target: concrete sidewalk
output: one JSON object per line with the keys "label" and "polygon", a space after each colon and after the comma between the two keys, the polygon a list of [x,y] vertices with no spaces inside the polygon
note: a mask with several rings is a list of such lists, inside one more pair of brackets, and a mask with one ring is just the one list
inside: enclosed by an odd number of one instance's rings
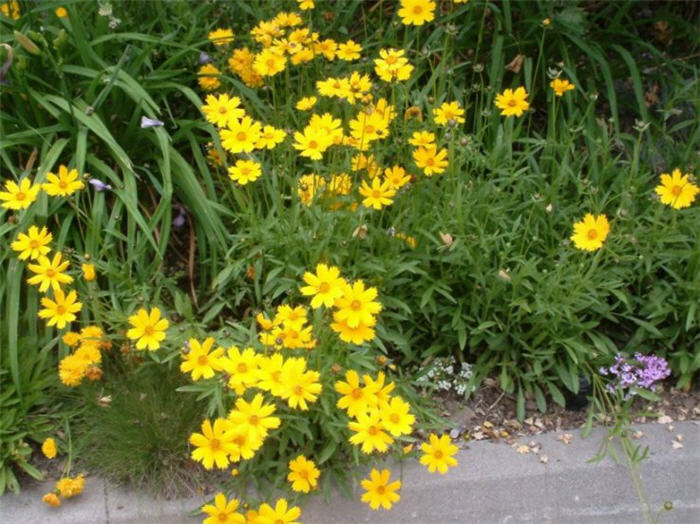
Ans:
{"label": "concrete sidewalk", "polygon": [[[328,505],[319,497],[312,497],[303,509],[302,521],[307,524],[350,524],[361,523],[394,524],[413,522],[418,524],[507,523],[517,522],[603,524],[643,522],[641,510],[626,466],[608,459],[596,464],[586,463],[596,452],[603,435],[602,430],[594,430],[587,439],[581,439],[579,431],[571,431],[573,438],[568,445],[560,439],[564,432],[552,433],[521,439],[524,446],[534,440],[541,448],[539,453],[522,454],[508,444],[483,441],[471,443],[459,455],[459,466],[442,475],[431,475],[413,459],[404,463],[401,499],[390,511],[373,511],[359,500],[359,493],[352,501],[336,494]],[[19,495],[7,494],[0,499],[0,524],[112,524],[116,523],[171,524],[202,522],[202,516],[188,517],[205,499],[158,500],[139,493],[108,485],[100,479],[92,477],[87,480],[85,492],[78,497],[68,500],[59,508],[50,508],[41,502],[41,496],[52,487],[52,483],[30,487]],[[666,425],[651,423],[639,427],[643,435],[637,442],[650,446],[651,455],[643,464],[643,484],[653,509],[659,513],[658,523],[700,523],[700,426],[695,422],[673,422],[673,432]],[[673,502],[673,511],[661,510],[665,501]],[[399,478],[401,471],[395,467],[392,478]]]}

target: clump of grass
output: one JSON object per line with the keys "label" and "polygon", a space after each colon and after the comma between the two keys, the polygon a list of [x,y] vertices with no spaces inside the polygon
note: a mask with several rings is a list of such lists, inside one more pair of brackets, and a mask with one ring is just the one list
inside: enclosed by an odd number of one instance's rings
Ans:
{"label": "clump of grass", "polygon": [[77,444],[77,454],[82,465],[115,482],[127,482],[133,486],[167,496],[193,492],[201,477],[201,469],[189,459],[188,438],[197,425],[204,406],[191,398],[174,392],[176,388],[184,383],[181,374],[175,369],[164,366],[144,364],[135,372],[121,376],[106,388],[111,394],[111,402],[99,401],[100,395],[95,395],[95,401],[86,409],[85,433],[79,436]]}

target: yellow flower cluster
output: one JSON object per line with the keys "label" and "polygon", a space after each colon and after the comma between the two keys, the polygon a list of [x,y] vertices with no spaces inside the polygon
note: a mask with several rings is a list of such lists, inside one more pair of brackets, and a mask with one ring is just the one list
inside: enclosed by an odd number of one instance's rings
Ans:
{"label": "yellow flower cluster", "polygon": [[84,490],[85,480],[83,473],[73,478],[69,477],[63,477],[57,481],[54,490],[46,494],[42,498],[43,502],[51,506],[56,507],[61,506],[61,498],[67,499],[79,495]]}
{"label": "yellow flower cluster", "polygon": [[99,366],[102,360],[101,349],[107,350],[111,349],[111,343],[104,338],[103,330],[95,325],[83,327],[79,333],[71,331],[65,333],[62,338],[63,342],[70,347],[75,348],[73,352],[62,359],[59,364],[59,377],[64,386],[75,387],[79,385],[84,377],[90,380],[98,380],[103,375]]}

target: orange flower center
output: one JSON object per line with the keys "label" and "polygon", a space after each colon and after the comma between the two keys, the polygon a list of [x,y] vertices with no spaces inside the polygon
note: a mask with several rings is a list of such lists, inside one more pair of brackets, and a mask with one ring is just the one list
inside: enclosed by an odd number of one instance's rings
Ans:
{"label": "orange flower center", "polygon": [[19,201],[21,201],[25,199],[26,198],[26,194],[25,193],[20,191],[15,194],[15,199]]}
{"label": "orange flower center", "polygon": [[413,8],[413,13],[416,15],[420,15],[423,11],[423,7],[420,5],[415,5]]}
{"label": "orange flower center", "polygon": [[368,431],[369,435],[374,436],[378,434],[379,432],[378,428],[375,426],[370,426],[368,429]]}
{"label": "orange flower center", "polygon": [[273,69],[275,66],[275,60],[271,58],[269,59],[268,59],[266,63],[268,67],[268,68]]}
{"label": "orange flower center", "polygon": [[238,141],[246,141],[247,137],[247,135],[245,132],[241,131],[239,131],[236,135],[237,142]]}
{"label": "orange flower center", "polygon": [[40,245],[38,240],[31,240],[29,244],[29,245],[31,249],[35,249],[39,248]]}
{"label": "orange flower center", "polygon": [[277,519],[275,522],[275,524],[285,524],[285,522],[281,519]]}
{"label": "orange flower center", "polygon": [[227,108],[225,106],[221,106],[218,111],[219,111],[220,114],[226,114],[227,112]]}
{"label": "orange flower center", "polygon": [[207,356],[206,355],[202,355],[198,357],[197,362],[200,366],[203,366],[207,364],[208,360]]}
{"label": "orange flower center", "polygon": [[428,166],[434,166],[435,162],[435,160],[433,157],[429,157],[425,160],[425,164]]}
{"label": "orange flower center", "polygon": [[381,486],[377,486],[376,491],[378,494],[382,495],[385,493],[386,489],[387,488],[383,485],[379,485]]}
{"label": "orange flower center", "polygon": [[318,148],[318,144],[315,140],[311,140],[308,144],[309,148],[312,149],[316,149]]}
{"label": "orange flower center", "polygon": [[598,234],[597,230],[593,229],[590,229],[587,234],[587,236],[589,240],[593,240],[597,238]]}
{"label": "orange flower center", "polygon": [[247,365],[244,363],[242,362],[238,364],[237,369],[239,373],[243,373],[247,372]]}
{"label": "orange flower center", "polygon": [[296,385],[293,389],[294,394],[297,396],[301,396],[303,393],[303,389],[300,385]]}
{"label": "orange flower center", "polygon": [[271,375],[272,380],[279,383],[280,381],[281,375],[281,371],[274,371]]}
{"label": "orange flower center", "polygon": [[249,423],[252,425],[258,425],[260,420],[258,416],[253,414],[249,418]]}
{"label": "orange flower center", "polygon": [[400,418],[398,414],[397,413],[393,413],[390,417],[390,419],[394,424],[398,424],[400,420]]}
{"label": "orange flower center", "polygon": [[391,65],[397,62],[397,57],[393,56],[388,56],[385,61],[388,65]]}
{"label": "orange flower center", "polygon": [[352,301],[350,305],[351,309],[357,311],[361,309],[362,305],[362,303],[358,300],[356,299]]}
{"label": "orange flower center", "polygon": [[307,480],[309,475],[307,470],[302,470],[298,472],[299,477],[300,477],[305,480]]}
{"label": "orange flower center", "polygon": [[330,290],[330,284],[327,282],[322,282],[319,287],[319,292],[322,293],[328,293]]}
{"label": "orange flower center", "polygon": [[443,456],[443,452],[440,450],[436,450],[435,449],[434,454],[435,459],[441,459]]}
{"label": "orange flower center", "polygon": [[676,185],[672,187],[670,191],[674,196],[679,197],[682,192],[682,187],[678,185]]}
{"label": "orange flower center", "polygon": [[218,514],[218,520],[221,522],[227,522],[229,518],[229,513],[227,512],[222,512]]}
{"label": "orange flower center", "polygon": [[516,107],[518,104],[517,100],[513,99],[510,99],[507,103],[508,106],[511,107]]}
{"label": "orange flower center", "polygon": [[374,133],[376,130],[376,128],[372,125],[368,125],[370,124],[366,125],[365,124],[364,129],[365,133],[370,134]]}
{"label": "orange flower center", "polygon": [[63,315],[67,313],[67,308],[63,305],[58,305],[56,308],[56,313],[59,315]]}
{"label": "orange flower center", "polygon": [[357,400],[361,398],[363,396],[363,392],[361,388],[357,387],[359,388],[354,388],[351,394],[352,397]]}
{"label": "orange flower center", "polygon": [[49,278],[53,278],[56,274],[55,270],[51,268],[48,268],[46,271],[46,276]]}
{"label": "orange flower center", "polygon": [[144,327],[144,334],[148,336],[152,336],[155,332],[155,330],[153,326],[151,325],[149,325]]}
{"label": "orange flower center", "polygon": [[220,449],[221,445],[220,441],[216,438],[214,438],[210,440],[210,448],[215,451],[219,449]]}
{"label": "orange flower center", "polygon": [[382,192],[379,190],[373,190],[372,192],[372,196],[374,199],[378,199],[382,197]]}

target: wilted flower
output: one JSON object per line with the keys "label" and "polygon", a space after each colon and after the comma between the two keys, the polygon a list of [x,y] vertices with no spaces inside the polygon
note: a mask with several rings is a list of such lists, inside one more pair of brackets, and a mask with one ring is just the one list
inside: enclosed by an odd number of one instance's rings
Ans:
{"label": "wilted flower", "polygon": [[100,191],[111,190],[112,186],[101,181],[101,180],[94,178],[89,179],[89,183],[93,186],[96,191]]}

